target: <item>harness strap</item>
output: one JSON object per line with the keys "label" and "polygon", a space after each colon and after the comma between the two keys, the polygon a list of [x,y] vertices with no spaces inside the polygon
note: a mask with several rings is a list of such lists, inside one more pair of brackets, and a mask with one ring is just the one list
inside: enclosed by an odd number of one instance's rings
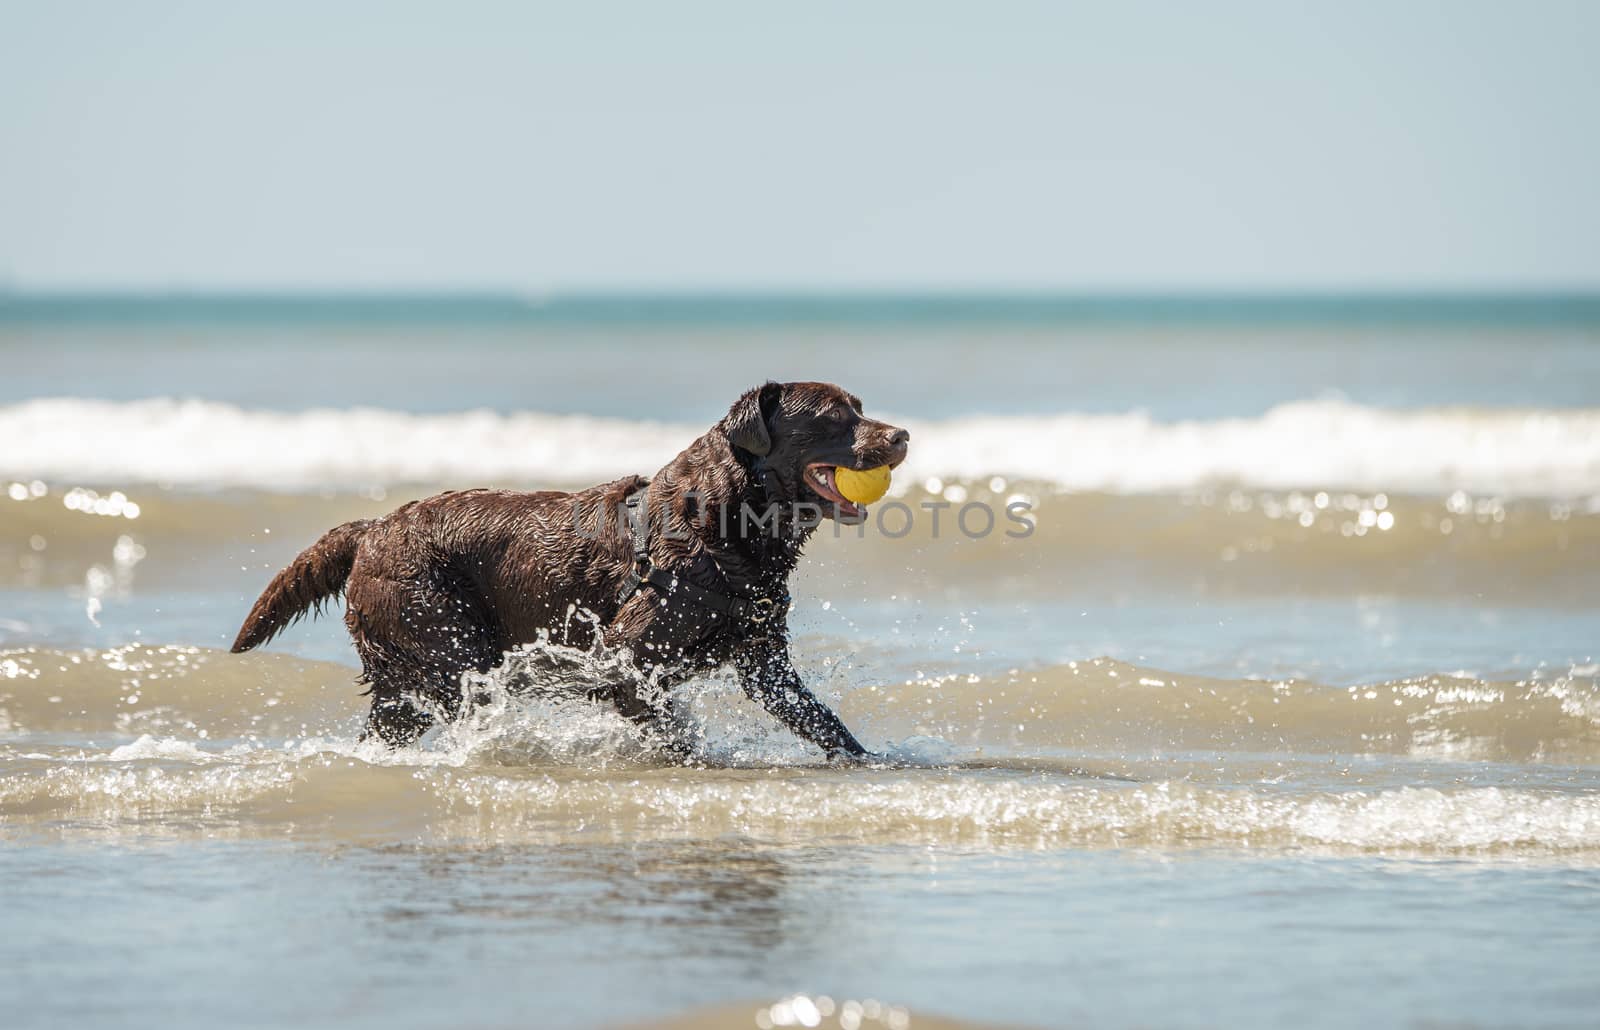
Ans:
{"label": "harness strap", "polygon": [[648,483],[624,501],[631,527],[633,550],[633,561],[623,581],[618,603],[625,603],[644,585],[653,586],[664,595],[677,593],[700,605],[739,621],[748,621],[759,625],[788,610],[791,600],[787,592],[778,598],[768,597],[746,597],[721,593],[681,579],[665,570],[654,566],[648,554]]}

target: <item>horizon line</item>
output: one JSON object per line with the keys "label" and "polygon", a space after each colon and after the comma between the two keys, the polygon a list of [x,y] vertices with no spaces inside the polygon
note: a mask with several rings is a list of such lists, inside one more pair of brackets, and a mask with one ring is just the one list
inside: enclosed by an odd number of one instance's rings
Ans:
{"label": "horizon line", "polygon": [[142,322],[451,322],[684,324],[758,322],[1013,322],[1364,321],[1416,323],[1600,324],[1600,289],[1352,289],[1172,290],[919,289],[537,290],[436,288],[105,289],[21,289],[0,285],[0,324],[133,321]]}

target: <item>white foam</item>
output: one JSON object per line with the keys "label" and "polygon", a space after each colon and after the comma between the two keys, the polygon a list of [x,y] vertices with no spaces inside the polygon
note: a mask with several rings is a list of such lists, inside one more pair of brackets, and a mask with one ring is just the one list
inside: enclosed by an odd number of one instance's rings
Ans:
{"label": "white foam", "polygon": [[[1449,409],[1391,412],[1332,399],[1284,404],[1259,417],[1164,423],[1144,414],[973,417],[933,422],[898,420],[913,431],[912,455],[898,479],[1027,480],[1072,490],[1154,494],[1222,483],[1269,489],[1316,487],[1426,493],[1462,490],[1506,496],[1581,496],[1600,493],[1600,409],[1550,410]],[[61,398],[0,407],[0,475],[18,480],[281,489],[351,489],[407,483],[592,483],[635,472],[649,474],[672,458],[707,426],[529,413],[505,415],[484,411],[429,416],[362,408],[289,413],[249,410],[202,400],[103,401]]]}
{"label": "white foam", "polygon": [[116,747],[106,756],[106,760],[113,762],[127,762],[153,759],[204,763],[214,761],[219,756],[202,750],[191,742],[176,738],[156,738],[146,733],[133,742]]}

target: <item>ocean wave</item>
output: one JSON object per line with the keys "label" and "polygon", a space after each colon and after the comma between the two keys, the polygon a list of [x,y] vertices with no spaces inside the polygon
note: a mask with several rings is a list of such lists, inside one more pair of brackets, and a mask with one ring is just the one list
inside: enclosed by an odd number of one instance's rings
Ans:
{"label": "ocean wave", "polygon": [[345,752],[285,753],[267,748],[215,763],[152,758],[56,761],[45,751],[7,754],[0,748],[0,830],[50,834],[291,835],[342,840],[405,839],[450,842],[553,844],[738,837],[814,846],[831,842],[994,848],[1133,847],[1319,851],[1394,854],[1600,857],[1600,796],[1561,790],[1479,787],[1294,790],[1275,785],[1219,786],[1176,780],[1136,783],[1100,782],[1065,775],[985,776],[961,769],[787,770],[778,775],[714,769],[559,770],[377,765]]}
{"label": "ocean wave", "polygon": [[[1600,497],[1508,499],[1460,492],[1436,497],[1345,491],[1200,490],[1177,495],[1061,492],[1013,481],[967,483],[907,484],[898,508],[880,505],[861,535],[822,529],[792,585],[798,595],[850,606],[896,604],[889,598],[936,597],[958,590],[974,602],[1039,598],[1054,604],[1065,587],[1162,584],[1194,596],[1367,596],[1495,599],[1496,603],[1595,607],[1592,570],[1600,559]],[[162,490],[152,485],[88,488],[67,483],[9,484],[0,479],[0,589],[83,590],[109,597],[148,597],[162,590],[235,588],[254,597],[268,577],[334,524],[382,515],[436,487],[325,495],[256,490]],[[1026,502],[1033,532],[1022,540],[1000,509]],[[2,613],[0,645],[27,639],[28,626]],[[997,513],[992,527],[984,525],[985,512]]]}
{"label": "ocean wave", "polygon": [[[989,848],[1153,847],[1600,859],[1600,801],[1587,770],[1600,760],[1600,687],[1588,667],[1540,682],[1498,683],[1439,676],[1352,688],[1185,677],[1101,659],[990,678],[964,677],[847,689],[841,710],[888,759],[864,768],[832,767],[780,731],[730,684],[701,683],[693,702],[708,761],[691,768],[664,765],[638,746],[627,723],[604,707],[575,699],[500,699],[412,748],[395,751],[356,738],[360,704],[347,667],[272,655],[233,656],[199,648],[141,645],[90,652],[25,647],[0,653],[0,835],[298,836],[317,839],[567,843],[740,837],[813,846],[831,841]],[[1496,763],[1462,775],[1464,757]]]}
{"label": "ocean wave", "polygon": [[[935,766],[973,756],[1177,755],[1199,753],[1392,756],[1420,762],[1486,761],[1600,766],[1600,676],[1591,665],[1508,682],[1441,673],[1352,686],[1203,677],[1096,658],[985,675],[961,673],[897,681],[852,677],[828,683],[841,714],[869,745],[901,762]],[[115,735],[182,738],[212,747],[239,740],[322,741],[353,736],[365,707],[351,667],[270,653],[241,655],[194,647],[130,645],[98,651],[31,647],[0,650],[0,736],[12,738]],[[565,766],[649,762],[631,726],[605,706],[559,696],[560,684],[553,695],[503,699],[441,733],[427,750],[404,760],[457,764],[483,760]],[[814,751],[782,731],[727,678],[713,674],[679,688],[708,761],[734,767],[797,766],[820,761]]]}
{"label": "ocean wave", "polygon": [[[1155,494],[1225,483],[1266,489],[1337,488],[1419,493],[1480,492],[1504,496],[1580,496],[1600,493],[1600,409],[1544,410],[1439,409],[1395,412],[1331,399],[1283,404],[1258,417],[1166,423],[1144,414],[969,417],[942,421],[897,419],[913,431],[912,454],[898,481],[1012,479],[1077,491]],[[659,468],[706,426],[530,413],[500,414],[484,410],[433,416],[365,408],[280,412],[249,410],[211,401],[160,399],[126,402],[57,398],[0,407],[0,475],[11,479],[286,490],[349,490],[402,484],[587,483]]]}

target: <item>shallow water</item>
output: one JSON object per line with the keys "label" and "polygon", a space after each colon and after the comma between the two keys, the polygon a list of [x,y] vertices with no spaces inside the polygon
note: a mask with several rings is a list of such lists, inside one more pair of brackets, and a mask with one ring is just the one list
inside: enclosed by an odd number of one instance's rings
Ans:
{"label": "shallow water", "polygon": [[[889,998],[912,1012],[958,1012],[977,1024],[1185,1026],[1588,1025],[1600,997],[1590,966],[1600,881],[1590,869],[1452,861],[1050,850],[936,849],[851,845],[779,846],[738,839],[603,845],[334,844],[132,837],[51,850],[47,869],[33,848],[0,850],[5,880],[34,885],[8,908],[32,933],[0,942],[9,971],[0,999],[29,1026],[169,1021],[254,1026],[316,1025],[555,1026],[664,1019],[722,1001],[778,997],[801,989],[839,999]],[[58,917],[63,910],[95,913],[93,934]]]}
{"label": "shallow water", "polygon": [[[758,1026],[784,997],[884,1003],[872,1012],[968,1025],[1587,1025],[1600,1001],[1591,973],[1600,931],[1600,433],[1595,331],[1581,327],[1345,327],[827,326],[818,331],[679,326],[327,325],[288,316],[235,324],[0,324],[0,355],[14,370],[0,398],[0,858],[9,892],[0,952],[0,1004],[20,1025],[241,1024]],[[324,529],[447,486],[569,486],[657,466],[716,417],[746,381],[794,373],[838,379],[913,426],[913,455],[890,496],[912,519],[816,539],[795,582],[795,649],[802,672],[885,761],[868,768],[835,768],[779,730],[722,675],[684,686],[698,763],[664,766],[611,712],[561,693],[514,699],[496,686],[469,718],[393,755],[355,740],[363,706],[338,620],[298,625],[263,655],[223,650],[265,579]],[[962,532],[962,505],[1025,503],[1028,534]],[[701,356],[737,380],[653,390]],[[639,373],[616,391],[618,361]]]}

